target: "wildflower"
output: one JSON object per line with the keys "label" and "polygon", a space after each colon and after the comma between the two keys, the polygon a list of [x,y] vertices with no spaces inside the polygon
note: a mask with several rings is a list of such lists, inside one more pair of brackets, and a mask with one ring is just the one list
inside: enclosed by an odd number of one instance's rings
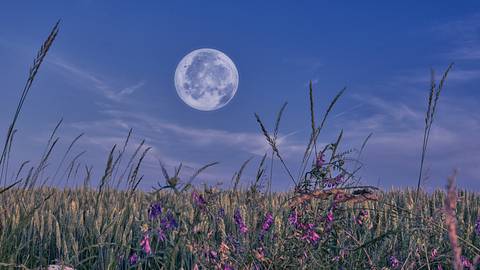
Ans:
{"label": "wildflower", "polygon": [[362,226],[367,219],[369,214],[367,210],[364,210],[362,209],[354,220],[358,225]]}
{"label": "wildflower", "polygon": [[320,235],[313,229],[308,229],[304,235],[303,235],[301,239],[306,241],[311,244],[316,244],[319,239],[320,239]]}
{"label": "wildflower", "polygon": [[392,267],[394,269],[398,268],[400,266],[400,262],[396,257],[392,255],[392,256],[389,257],[389,263],[390,267]]}
{"label": "wildflower", "polygon": [[326,217],[325,218],[326,221],[324,225],[325,227],[325,231],[327,232],[331,230],[333,224],[334,218],[333,209],[331,208],[327,213]]}
{"label": "wildflower", "polygon": [[267,232],[273,223],[274,220],[273,217],[272,213],[268,212],[270,213],[267,213],[263,222],[262,226],[262,230],[265,232]]}
{"label": "wildflower", "polygon": [[324,165],[325,159],[324,161],[324,156],[323,152],[319,152],[316,158],[316,162],[315,164],[316,168],[320,168]]}
{"label": "wildflower", "polygon": [[480,217],[478,217],[476,222],[475,225],[475,232],[479,237],[480,235]]}
{"label": "wildflower", "polygon": [[145,253],[149,255],[151,252],[150,239],[148,234],[145,234],[143,238],[140,243],[141,246]]}
{"label": "wildflower", "polygon": [[435,247],[434,250],[433,248],[430,255],[430,259],[432,260],[435,259],[438,255],[438,251]]}
{"label": "wildflower", "polygon": [[326,219],[328,223],[329,223],[333,222],[334,218],[333,211],[330,209],[327,214]]}
{"label": "wildflower", "polygon": [[157,202],[158,203],[155,203],[151,204],[148,210],[148,216],[150,220],[154,220],[155,219],[160,215],[161,215],[162,211],[161,204]]}
{"label": "wildflower", "polygon": [[241,249],[240,245],[239,240],[231,235],[227,235],[227,244],[231,244],[229,245],[232,246],[233,250],[237,250]]}
{"label": "wildflower", "polygon": [[443,268],[440,264],[438,265],[437,266],[437,270],[443,270]]}
{"label": "wildflower", "polygon": [[166,217],[161,220],[161,224],[163,225],[165,229],[177,228],[178,226],[178,224],[175,218],[171,212],[169,211],[168,210]]}
{"label": "wildflower", "polygon": [[326,179],[324,183],[326,187],[334,188],[335,187],[343,183],[344,181],[343,175],[341,174],[333,178],[327,179]]}
{"label": "wildflower", "polygon": [[469,259],[463,256],[462,255],[461,260],[463,266],[468,268],[472,267],[472,263],[469,260]]}
{"label": "wildflower", "polygon": [[137,264],[138,260],[138,256],[134,251],[134,254],[133,252],[129,258],[129,261],[130,265],[134,265]]}
{"label": "wildflower", "polygon": [[234,218],[235,222],[239,228],[241,233],[245,233],[244,234],[248,231],[248,229],[244,222],[239,209],[236,209],[235,213],[234,214]]}
{"label": "wildflower", "polygon": [[312,223],[303,224],[305,223],[298,223],[298,228],[302,229],[303,230],[309,230],[314,229],[312,228],[316,225]]}
{"label": "wildflower", "polygon": [[233,270],[235,269],[231,266],[227,264],[225,266],[224,264],[223,270]]}
{"label": "wildflower", "polygon": [[207,203],[205,199],[204,199],[202,195],[201,195],[195,191],[194,190],[191,194],[192,198],[193,201],[196,206],[200,208],[204,208],[205,207]]}
{"label": "wildflower", "polygon": [[298,221],[298,216],[296,210],[295,208],[295,210],[291,212],[288,218],[288,220],[292,225],[297,226],[299,224]]}
{"label": "wildflower", "polygon": [[162,242],[166,240],[166,235],[164,229],[161,227],[160,226],[157,230],[158,237],[161,242],[162,240]]}
{"label": "wildflower", "polygon": [[211,249],[208,253],[208,258],[211,260],[215,261],[218,257],[218,255],[216,251],[212,250]]}
{"label": "wildflower", "polygon": [[222,218],[225,216],[225,211],[223,207],[219,209],[218,211],[218,215],[221,219]]}

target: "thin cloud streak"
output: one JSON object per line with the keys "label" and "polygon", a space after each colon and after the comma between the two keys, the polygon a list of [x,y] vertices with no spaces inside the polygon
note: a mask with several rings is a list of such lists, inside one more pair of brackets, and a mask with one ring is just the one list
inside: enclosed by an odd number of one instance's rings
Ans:
{"label": "thin cloud streak", "polygon": [[80,83],[80,87],[92,87],[96,90],[100,91],[103,96],[109,100],[117,103],[124,102],[126,97],[132,94],[143,87],[147,83],[144,81],[140,81],[132,86],[126,87],[118,91],[114,91],[112,86],[111,86],[103,79],[90,73],[90,72],[64,60],[58,57],[52,57],[48,62],[59,68],[64,72],[73,77],[77,80],[82,82]]}

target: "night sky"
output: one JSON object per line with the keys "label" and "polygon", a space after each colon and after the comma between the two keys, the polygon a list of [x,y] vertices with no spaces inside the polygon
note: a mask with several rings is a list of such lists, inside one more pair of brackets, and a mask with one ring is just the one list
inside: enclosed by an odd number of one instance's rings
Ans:
{"label": "night sky", "polygon": [[[358,148],[369,133],[374,132],[362,156],[364,167],[360,174],[364,182],[384,188],[414,186],[418,176],[425,113],[430,82],[430,68],[435,69],[438,80],[451,61],[455,63],[441,96],[426,159],[426,189],[442,188],[453,170],[458,169],[458,185],[480,191],[480,93],[478,87],[480,80],[480,1],[437,1],[359,2],[344,4],[331,1],[131,1],[14,1],[0,5],[0,127],[4,135],[14,111],[30,65],[38,49],[57,20],[61,19],[60,32],[35,82],[17,126],[19,131],[15,138],[12,168],[17,168],[22,160],[38,161],[52,130],[60,119],[65,119],[58,133],[61,138],[53,161],[60,158],[71,141],[80,133],[85,133],[73,150],[70,157],[84,150],[88,151],[81,159],[82,164],[94,166],[94,184],[102,174],[109,151],[114,144],[121,144],[132,127],[133,143],[129,149],[129,154],[143,138],[152,149],[142,168],[145,178],[141,188],[148,189],[162,178],[158,159],[171,169],[183,161],[186,176],[205,164],[216,161],[221,163],[205,171],[196,183],[213,184],[222,180],[227,188],[232,176],[246,159],[253,157],[242,179],[243,187],[252,182],[260,159],[269,149],[254,118],[254,111],[260,115],[269,129],[273,128],[276,113],[284,102],[288,103],[280,129],[280,149],[295,176],[309,136],[308,83],[313,82],[316,112],[319,119],[338,90],[348,87],[328,120],[318,142],[327,143],[334,141],[340,130],[344,130],[343,150]],[[175,68],[184,55],[198,48],[214,48],[226,53],[237,65],[240,80],[237,93],[227,106],[215,111],[201,111],[188,107],[177,95],[174,84]],[[274,190],[283,190],[292,186],[279,163],[275,161],[273,171]]]}

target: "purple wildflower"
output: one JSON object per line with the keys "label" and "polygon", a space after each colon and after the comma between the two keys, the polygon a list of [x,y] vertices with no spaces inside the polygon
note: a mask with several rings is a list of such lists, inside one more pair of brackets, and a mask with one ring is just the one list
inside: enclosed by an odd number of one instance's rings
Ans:
{"label": "purple wildflower", "polygon": [[164,229],[160,226],[157,230],[158,238],[161,242],[165,241],[166,239],[166,235]]}
{"label": "purple wildflower", "polygon": [[239,228],[240,232],[244,234],[248,231],[248,229],[244,222],[239,209],[236,209],[235,213],[234,214],[234,218],[235,222]]}
{"label": "purple wildflower", "polygon": [[263,222],[262,226],[262,230],[265,232],[267,232],[270,228],[274,221],[272,213],[268,212],[270,213],[267,213]]}
{"label": "purple wildflower", "polygon": [[399,267],[400,266],[400,262],[396,257],[392,255],[392,256],[389,257],[389,264],[391,268],[395,269]]}
{"label": "purple wildflower", "polygon": [[336,177],[323,180],[326,187],[333,188],[343,183],[344,181],[343,175],[341,174],[340,174],[336,176]]}
{"label": "purple wildflower", "polygon": [[324,227],[326,232],[330,231],[332,229],[334,218],[333,209],[331,208],[327,213],[326,217],[325,218],[325,222]]}
{"label": "purple wildflower", "polygon": [[193,201],[196,206],[200,208],[204,208],[207,204],[206,200],[203,197],[203,196],[195,191],[194,190],[191,194],[192,198]]}
{"label": "purple wildflower", "polygon": [[225,216],[225,211],[223,207],[219,209],[218,211],[218,215],[221,219],[222,218]]}
{"label": "purple wildflower", "polygon": [[138,255],[134,252],[130,255],[129,260],[130,265],[134,265],[137,264],[138,260]]}
{"label": "purple wildflower", "polygon": [[355,219],[355,223],[356,223],[361,226],[362,226],[364,222],[368,219],[368,216],[369,214],[367,210],[363,210],[363,208],[359,213]]}
{"label": "purple wildflower", "polygon": [[209,261],[214,262],[216,261],[218,257],[218,253],[216,251],[212,250],[211,250],[207,252],[206,256],[208,260]]}
{"label": "purple wildflower", "polygon": [[472,267],[472,264],[469,259],[463,256],[462,255],[461,260],[463,266],[468,268]]}
{"label": "purple wildflower", "polygon": [[145,253],[149,255],[151,252],[150,239],[148,234],[145,234],[143,238],[140,243],[141,246]]}
{"label": "purple wildflower", "polygon": [[171,212],[169,211],[168,210],[166,217],[162,219],[161,223],[164,227],[166,229],[177,228],[178,226],[178,224],[175,218]]}
{"label": "purple wildflower", "polygon": [[223,270],[233,270],[235,269],[231,266],[227,264],[225,266],[224,264]]}
{"label": "purple wildflower", "polygon": [[438,251],[435,247],[434,250],[433,248],[430,255],[430,259],[433,260],[438,256]]}
{"label": "purple wildflower", "polygon": [[303,224],[305,223],[298,223],[298,226],[297,227],[303,230],[310,230],[314,228],[315,226],[315,224],[311,223]]}
{"label": "purple wildflower", "polygon": [[475,225],[475,232],[479,237],[480,235],[480,217],[478,217],[476,222]]}
{"label": "purple wildflower", "polygon": [[317,168],[321,168],[324,164],[325,160],[324,159],[324,154],[323,152],[319,152],[316,158],[316,162],[315,165]]}
{"label": "purple wildflower", "polygon": [[162,212],[162,208],[160,203],[158,202],[151,204],[148,210],[148,216],[150,220],[153,220],[157,218]]}
{"label": "purple wildflower", "polygon": [[326,216],[326,220],[328,224],[329,223],[333,222],[334,218],[334,215],[332,210],[330,209],[327,214]]}
{"label": "purple wildflower", "polygon": [[304,235],[303,235],[301,239],[306,241],[311,244],[316,244],[319,239],[320,239],[320,235],[313,229],[308,229]]}
{"label": "purple wildflower", "polygon": [[298,216],[296,210],[295,210],[291,212],[288,218],[288,220],[292,225],[297,226],[299,224],[298,221]]}

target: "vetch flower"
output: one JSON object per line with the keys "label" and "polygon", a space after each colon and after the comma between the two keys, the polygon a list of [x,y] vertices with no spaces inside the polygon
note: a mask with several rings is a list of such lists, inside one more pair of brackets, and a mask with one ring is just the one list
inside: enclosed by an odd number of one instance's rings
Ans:
{"label": "vetch flower", "polygon": [[298,221],[298,216],[296,210],[297,209],[293,210],[290,214],[288,218],[288,222],[289,221],[291,225],[297,226],[299,224]]}
{"label": "vetch flower", "polygon": [[435,259],[438,255],[438,251],[435,247],[434,250],[433,248],[430,255],[430,259],[432,260]]}
{"label": "vetch flower", "polygon": [[389,264],[391,268],[395,269],[399,267],[400,266],[400,262],[396,257],[392,255],[392,256],[389,257]]}
{"label": "vetch flower", "polygon": [[324,159],[324,154],[323,152],[319,152],[317,155],[315,164],[316,168],[321,168],[324,164],[325,160]]}
{"label": "vetch flower", "polygon": [[463,256],[462,255],[461,260],[463,266],[468,268],[472,267],[472,264],[469,259]]}
{"label": "vetch flower", "polygon": [[164,229],[160,226],[157,230],[158,237],[161,242],[162,240],[162,242],[166,240],[166,235]]}
{"label": "vetch flower", "polygon": [[218,215],[221,219],[222,218],[225,216],[225,211],[223,207],[219,209],[218,211]]}
{"label": "vetch flower", "polygon": [[304,235],[303,235],[301,239],[306,241],[311,244],[316,244],[319,239],[320,239],[320,235],[313,229],[308,229]]}
{"label": "vetch flower", "polygon": [[163,225],[165,229],[170,229],[179,227],[178,226],[178,224],[175,218],[171,212],[169,211],[168,210],[166,217],[161,220],[161,224]]}
{"label": "vetch flower", "polygon": [[368,216],[369,214],[367,210],[363,210],[363,208],[358,214],[354,220],[358,225],[363,226],[364,222],[368,219]]}
{"label": "vetch flower", "polygon": [[207,204],[206,200],[204,199],[202,195],[201,195],[195,191],[194,190],[191,194],[192,198],[193,201],[196,206],[203,209]]}
{"label": "vetch flower", "polygon": [[333,209],[331,208],[330,208],[325,218],[325,225],[324,223],[325,232],[329,232],[332,228],[334,219]]}
{"label": "vetch flower", "polygon": [[333,222],[334,218],[334,215],[332,209],[330,209],[327,214],[326,217],[326,221],[329,223]]}
{"label": "vetch flower", "polygon": [[310,230],[314,228],[315,226],[315,224],[311,223],[303,224],[305,223],[298,223],[298,226],[297,227],[303,230]]}
{"label": "vetch flower", "polygon": [[268,212],[270,213],[267,213],[264,219],[262,226],[262,230],[265,232],[267,232],[273,223],[274,221],[272,213]]}
{"label": "vetch flower", "polygon": [[137,264],[138,260],[138,256],[135,252],[131,254],[129,258],[129,261],[130,265],[133,265]]}
{"label": "vetch flower", "polygon": [[151,254],[151,252],[150,239],[148,234],[145,234],[143,238],[140,243],[141,246],[144,251],[147,255]]}
{"label": "vetch flower", "polygon": [[158,202],[151,204],[148,210],[148,216],[150,220],[154,220],[155,219],[159,216],[160,216],[162,212],[162,208],[160,203]]}
{"label": "vetch flower", "polygon": [[324,181],[324,185],[327,187],[332,188],[336,187],[344,182],[344,179],[342,174],[340,174],[336,176],[337,177],[326,179]]}
{"label": "vetch flower", "polygon": [[240,232],[244,234],[248,231],[248,229],[244,222],[239,209],[237,208],[234,214],[234,218],[235,222],[239,228]]}
{"label": "vetch flower", "polygon": [[218,255],[216,251],[212,250],[210,250],[207,254],[208,260],[211,261],[216,261],[218,257]]}

